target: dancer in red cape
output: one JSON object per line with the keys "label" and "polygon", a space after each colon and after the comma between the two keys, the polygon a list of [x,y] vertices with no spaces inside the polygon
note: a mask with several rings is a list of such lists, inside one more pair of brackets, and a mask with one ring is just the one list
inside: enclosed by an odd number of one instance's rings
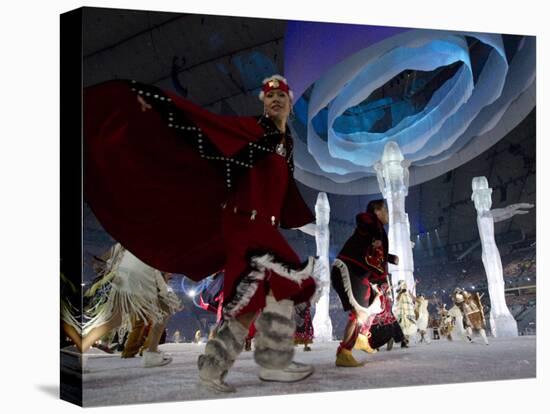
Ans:
{"label": "dancer in red cape", "polygon": [[224,269],[224,318],[199,359],[199,373],[202,383],[218,391],[234,391],[223,379],[241,350],[251,321],[258,312],[255,360],[261,366],[260,379],[277,381],[297,381],[312,374],[312,367],[292,362],[294,325],[292,312],[295,304],[309,300],[314,294],[317,284],[313,276],[317,261],[311,257],[303,265],[277,228],[299,228],[315,219],[299,194],[293,177],[292,140],[286,123],[290,111],[292,94],[285,79],[277,74],[264,80],[260,98],[264,105],[264,115],[258,118],[218,116],[172,94],[151,86],[123,81],[112,81],[86,89],[84,94],[85,186],[86,200],[105,230],[142,261],[159,270],[183,274],[196,281]]}

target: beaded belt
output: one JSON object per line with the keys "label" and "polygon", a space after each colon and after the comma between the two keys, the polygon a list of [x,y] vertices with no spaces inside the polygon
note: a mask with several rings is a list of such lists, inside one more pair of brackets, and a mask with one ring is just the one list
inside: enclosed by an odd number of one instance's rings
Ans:
{"label": "beaded belt", "polygon": [[272,216],[262,214],[254,209],[250,211],[244,210],[236,206],[228,206],[226,203],[222,204],[222,209],[231,211],[235,214],[243,215],[249,217],[251,221],[257,220],[266,221],[273,226],[279,226],[280,222],[275,216],[271,215]]}

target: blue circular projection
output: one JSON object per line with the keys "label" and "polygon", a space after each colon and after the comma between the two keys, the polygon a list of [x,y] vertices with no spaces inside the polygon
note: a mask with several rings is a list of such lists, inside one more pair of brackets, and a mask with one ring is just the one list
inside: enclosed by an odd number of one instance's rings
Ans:
{"label": "blue circular projection", "polygon": [[346,194],[366,194],[379,192],[373,167],[380,158],[387,142],[395,141],[410,164],[410,184],[414,185],[435,177],[457,167],[492,146],[524,118],[535,106],[535,38],[527,36],[505,36],[497,34],[473,33],[303,22],[289,22],[285,39],[285,74],[294,89],[295,97],[294,111],[296,115],[291,124],[296,139],[295,152],[296,178],[305,184],[318,190]]}

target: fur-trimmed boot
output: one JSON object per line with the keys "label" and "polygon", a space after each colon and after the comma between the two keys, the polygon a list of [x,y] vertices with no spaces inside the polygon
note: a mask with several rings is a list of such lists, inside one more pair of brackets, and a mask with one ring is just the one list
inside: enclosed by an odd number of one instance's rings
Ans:
{"label": "fur-trimmed boot", "polygon": [[294,305],[291,300],[276,301],[274,297],[266,296],[266,307],[255,322],[257,331],[255,339],[254,359],[261,368],[259,376],[262,381],[290,382],[297,382],[310,376],[314,372],[313,367],[292,361],[294,354],[294,344],[295,322],[293,317]]}
{"label": "fur-trimmed boot", "polygon": [[235,388],[225,382],[226,375],[243,348],[245,339],[248,334],[248,329],[235,319],[231,319],[223,322],[216,329],[212,338],[208,340],[203,354],[199,356],[198,360],[199,376],[202,384],[215,391],[224,392],[236,392]]}

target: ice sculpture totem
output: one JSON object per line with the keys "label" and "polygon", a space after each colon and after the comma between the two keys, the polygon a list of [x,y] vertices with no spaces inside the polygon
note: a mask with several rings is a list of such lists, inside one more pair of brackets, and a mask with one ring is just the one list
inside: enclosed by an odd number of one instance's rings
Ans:
{"label": "ice sculpture totem", "polygon": [[329,313],[330,272],[329,259],[329,250],[330,234],[329,230],[330,208],[327,193],[321,192],[318,195],[315,207],[316,219],[315,235],[317,252],[316,253],[322,263],[322,276],[323,284],[321,296],[316,305],[313,324],[316,341],[328,341],[332,340],[332,325]]}
{"label": "ice sculpture totem", "polygon": [[318,265],[321,270],[320,275],[322,289],[315,307],[315,314],[313,320],[314,335],[316,341],[332,341],[332,323],[329,315],[330,283],[329,249],[330,235],[329,231],[330,209],[327,193],[321,192],[318,195],[315,207],[316,217],[316,224],[308,224],[300,228],[301,231],[316,238],[316,254],[318,258]]}
{"label": "ice sculpture totem", "polygon": [[394,288],[394,294],[399,280],[405,280],[410,291],[415,295],[415,282],[413,274],[414,267],[412,249],[412,244],[410,238],[410,226],[408,216],[405,211],[405,199],[408,193],[409,175],[408,169],[410,162],[405,159],[397,143],[392,140],[385,145],[381,160],[374,165],[380,190],[387,203],[389,215],[389,230],[388,235],[390,252],[397,255],[399,259],[399,265],[389,265],[389,271],[392,275],[392,284]]}
{"label": "ice sculpture totem", "polygon": [[504,208],[491,210],[492,202],[492,188],[489,188],[487,178],[483,176],[472,178],[472,200],[477,211],[477,223],[481,241],[482,251],[482,260],[487,277],[489,294],[491,306],[490,317],[491,330],[494,337],[513,337],[518,335],[517,324],[507,307],[505,300],[503,272],[500,254],[495,242],[494,229],[494,223],[508,219],[517,214],[527,214],[529,211],[521,210],[535,207],[531,204],[523,203],[511,205]]}

